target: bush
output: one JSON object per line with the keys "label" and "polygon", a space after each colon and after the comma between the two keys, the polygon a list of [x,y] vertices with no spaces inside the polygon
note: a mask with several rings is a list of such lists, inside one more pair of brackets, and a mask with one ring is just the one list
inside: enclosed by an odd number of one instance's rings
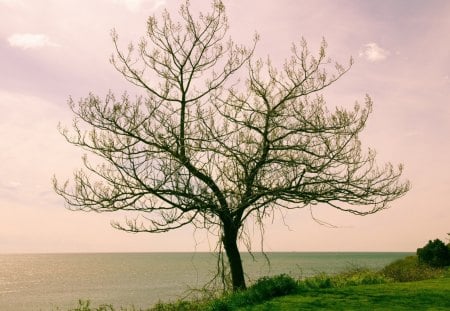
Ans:
{"label": "bush", "polygon": [[251,286],[247,290],[231,294],[211,302],[210,306],[210,310],[217,311],[223,311],[234,310],[240,307],[257,304],[271,299],[277,297],[297,293],[299,288],[298,283],[291,277],[285,274],[284,274],[272,277],[264,277],[258,280]]}
{"label": "bush", "polygon": [[420,264],[417,256],[410,256],[403,259],[398,260],[388,265],[381,270],[381,273],[385,276],[395,281],[402,282],[417,281],[434,278],[438,277],[442,275],[443,271],[442,269],[437,269],[424,264]]}
{"label": "bush", "polygon": [[264,277],[260,279],[248,289],[258,294],[258,296],[272,298],[292,294],[296,292],[298,288],[298,283],[291,277],[285,274],[283,274],[273,277]]}
{"label": "bush", "polygon": [[420,263],[429,265],[429,266],[438,268],[439,267],[444,267],[450,265],[450,250],[448,246],[444,244],[441,240],[437,239],[433,241],[430,240],[423,248],[417,249],[417,255]]}

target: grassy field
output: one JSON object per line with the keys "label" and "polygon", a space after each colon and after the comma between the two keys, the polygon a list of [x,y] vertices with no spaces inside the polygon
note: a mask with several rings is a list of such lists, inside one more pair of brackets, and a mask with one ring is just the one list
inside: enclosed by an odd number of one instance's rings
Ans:
{"label": "grassy field", "polygon": [[240,309],[238,310],[250,310],[254,311],[267,310],[450,310],[450,277],[414,282],[351,286],[340,288],[323,289],[305,292],[299,295],[294,295],[276,298],[262,304]]}

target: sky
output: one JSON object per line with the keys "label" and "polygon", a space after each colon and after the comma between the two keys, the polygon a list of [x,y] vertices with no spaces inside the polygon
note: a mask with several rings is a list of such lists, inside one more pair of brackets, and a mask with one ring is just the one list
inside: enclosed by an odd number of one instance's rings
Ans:
{"label": "sky", "polygon": [[[450,163],[447,158],[450,153],[450,2],[445,0],[381,0],[377,1],[365,0],[302,0],[254,1],[224,0],[230,24],[229,34],[237,43],[250,44],[255,31],[262,37],[255,53],[263,58],[269,56],[279,62],[288,57],[290,45],[304,37],[315,52],[323,37],[328,41],[328,56],[346,65],[351,56],[356,62],[347,74],[324,93],[329,104],[350,107],[357,101],[363,102],[366,93],[374,100],[374,110],[361,137],[363,148],[371,147],[378,152],[378,163],[405,164],[404,179],[409,179],[413,187],[406,196],[390,204],[390,208],[377,214],[363,217],[340,213],[324,206],[280,213],[266,223],[264,238],[265,251],[414,251],[431,239],[439,238],[445,241],[450,230]],[[188,227],[163,234],[131,234],[115,230],[110,225],[111,220],[121,220],[125,215],[115,213],[101,214],[69,211],[65,208],[63,200],[53,192],[51,180],[54,175],[63,180],[70,178],[74,170],[82,166],[81,158],[84,152],[68,144],[56,129],[59,123],[70,126],[73,117],[67,103],[69,97],[80,98],[92,92],[102,97],[110,90],[119,94],[126,90],[131,93],[136,92],[108,62],[113,49],[110,33],[114,27],[119,34],[121,45],[125,48],[130,41],[136,42],[145,34],[147,16],[160,15],[165,8],[175,17],[181,1],[163,0],[0,0],[0,253],[117,252],[196,251],[208,251],[214,248],[214,237]],[[192,8],[207,11],[211,7],[208,1],[192,0]],[[254,249],[258,251],[260,235],[254,228]],[[311,211],[315,219],[334,225],[325,226],[314,220]]]}

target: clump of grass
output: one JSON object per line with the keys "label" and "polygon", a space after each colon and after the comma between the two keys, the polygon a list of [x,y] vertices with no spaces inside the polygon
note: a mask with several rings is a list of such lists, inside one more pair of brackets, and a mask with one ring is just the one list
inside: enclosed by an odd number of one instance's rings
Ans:
{"label": "clump of grass", "polygon": [[[133,306],[128,308],[124,307],[120,307],[120,309],[118,309],[114,308],[111,304],[103,304],[96,307],[91,306],[91,304],[90,300],[81,300],[81,298],[78,302],[78,306],[77,307],[73,309],[69,309],[68,311],[151,311],[154,309],[143,309],[139,308],[139,309]],[[59,307],[58,309],[57,307],[56,311],[60,311]],[[182,309],[172,309],[175,310],[184,310]]]}
{"label": "clump of grass", "polygon": [[307,278],[299,282],[299,287],[301,290],[322,289],[334,287],[333,286],[332,276],[328,275],[324,273],[320,273],[312,277]]}
{"label": "clump of grass", "polygon": [[204,300],[195,300],[191,301],[185,300],[178,300],[178,301],[167,303],[159,302],[148,311],[195,311],[206,310],[208,307],[208,301]]}
{"label": "clump of grass", "polygon": [[213,300],[210,304],[208,310],[215,311],[223,311],[234,310],[237,308],[260,303],[276,297],[297,293],[299,288],[298,282],[291,277],[285,274],[274,276],[275,277],[264,277],[255,282],[251,287],[244,291],[232,293],[221,298]]}
{"label": "clump of grass", "polygon": [[417,281],[435,278],[439,277],[444,275],[445,269],[435,268],[431,267],[425,264],[421,264],[416,256],[410,256],[403,259],[398,260],[388,265],[381,270],[381,273],[385,276],[397,282],[404,282]]}
{"label": "clump of grass", "polygon": [[78,302],[78,306],[74,309],[69,310],[72,311],[115,311],[115,310],[112,305],[100,305],[99,307],[95,308],[96,307],[91,307],[90,302],[89,300],[83,301],[85,300],[79,300]]}
{"label": "clump of grass", "polygon": [[383,274],[377,271],[364,267],[357,266],[353,266],[348,269],[334,277],[335,287],[351,286],[364,285],[383,284],[389,282],[389,280]]}
{"label": "clump of grass", "polygon": [[319,274],[313,277],[307,278],[299,283],[299,287],[305,290],[311,290],[329,288],[336,288],[348,286],[382,284],[390,281],[384,275],[379,272],[367,268],[361,267],[351,267],[343,272],[336,275]]}

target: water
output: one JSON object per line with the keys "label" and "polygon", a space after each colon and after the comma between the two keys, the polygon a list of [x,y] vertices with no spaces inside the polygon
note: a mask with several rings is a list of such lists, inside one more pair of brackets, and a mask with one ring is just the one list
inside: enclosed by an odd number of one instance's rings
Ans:
{"label": "water", "polygon": [[[189,288],[201,288],[214,274],[217,258],[211,253],[121,253],[103,254],[66,254],[0,255],[0,311],[43,310],[65,310],[76,307],[78,299],[90,299],[93,305],[110,304],[127,307],[133,305],[139,308],[149,307],[160,300],[165,301],[182,297],[186,294]],[[270,267],[261,255],[257,255],[254,262],[248,254],[243,254],[244,268],[250,280],[254,280],[261,276],[288,273],[296,277],[306,277],[320,272],[337,273],[354,265],[378,269],[397,259],[409,255],[409,253],[269,253]]]}

